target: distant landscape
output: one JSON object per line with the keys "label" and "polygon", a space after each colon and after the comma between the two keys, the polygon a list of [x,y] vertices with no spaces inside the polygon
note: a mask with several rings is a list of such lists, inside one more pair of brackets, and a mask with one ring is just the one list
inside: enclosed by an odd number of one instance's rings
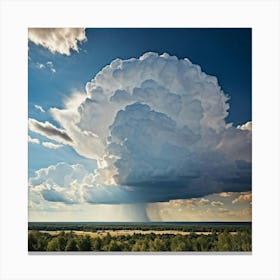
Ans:
{"label": "distant landscape", "polygon": [[215,223],[169,223],[164,223],[29,223],[28,227],[29,231],[28,236],[28,251],[69,251],[82,251],[105,252],[113,251],[140,252],[162,252],[167,251],[180,252],[184,251],[217,252],[235,251],[239,252],[244,251],[250,252],[252,250],[251,231],[251,222],[225,223],[221,222]]}

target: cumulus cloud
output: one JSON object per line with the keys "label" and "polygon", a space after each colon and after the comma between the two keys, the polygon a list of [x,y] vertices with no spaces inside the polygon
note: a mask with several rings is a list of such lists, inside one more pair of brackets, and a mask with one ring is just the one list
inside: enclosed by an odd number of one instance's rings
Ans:
{"label": "cumulus cloud", "polygon": [[46,111],[41,107],[43,106],[37,105],[35,103],[34,107],[41,112],[43,113]]}
{"label": "cumulus cloud", "polygon": [[223,202],[219,201],[213,201],[212,200],[211,205],[215,207],[218,206],[222,206],[225,204]]}
{"label": "cumulus cloud", "polygon": [[252,193],[250,192],[243,192],[245,193],[241,193],[237,198],[232,201],[232,204],[234,204],[242,202],[246,202],[251,203],[252,201]]}
{"label": "cumulus cloud", "polygon": [[34,198],[39,199],[38,196],[50,202],[63,202],[67,204],[71,204],[76,203],[83,201],[82,187],[90,178],[86,177],[91,175],[88,172],[83,166],[78,164],[74,165],[70,165],[62,162],[56,165],[52,165],[47,168],[41,169],[35,172],[35,176],[29,179],[29,197],[33,202]]}
{"label": "cumulus cloud", "polygon": [[71,55],[71,50],[78,52],[79,48],[78,44],[86,41],[86,37],[85,28],[29,28],[28,33],[28,39],[37,45],[40,45],[47,49],[53,53],[57,52],[58,53],[69,56]]}
{"label": "cumulus cloud", "polygon": [[57,149],[63,147],[63,145],[59,144],[55,144],[51,142],[42,142],[42,145],[47,148],[52,149]]}
{"label": "cumulus cloud", "polygon": [[32,138],[32,137],[28,135],[28,142],[34,144],[40,144],[40,143],[39,139],[35,138]]}
{"label": "cumulus cloud", "polygon": [[231,192],[221,192],[223,193],[219,193],[219,196],[223,198],[231,197],[233,193]]}
{"label": "cumulus cloud", "polygon": [[199,198],[194,198],[192,199],[182,199],[170,200],[169,202],[170,206],[175,207],[191,207],[204,206],[212,204],[210,203],[212,202],[208,199],[204,198],[198,199]]}
{"label": "cumulus cloud", "polygon": [[60,142],[64,144],[71,144],[72,140],[64,130],[58,128],[52,124],[48,122],[40,122],[34,119],[30,118],[28,122],[29,128],[31,131],[39,134],[54,140]]}
{"label": "cumulus cloud", "polygon": [[64,129],[59,129],[49,123],[43,123],[30,119],[30,130],[39,133],[64,144],[70,144],[81,155],[97,161],[98,168],[93,175],[91,182],[83,187],[83,198],[89,203],[121,203],[166,201],[183,198],[198,198],[214,193],[244,192],[251,190],[251,130],[238,128],[226,123],[229,106],[227,102],[228,98],[219,86],[217,78],[204,73],[198,65],[194,65],[187,59],[182,59],[166,54],[146,53],[140,57],[126,60],[116,59],[100,71],[86,86],[86,94],[73,95],[65,104],[65,109],[52,108],[50,112],[53,118]]}
{"label": "cumulus cloud", "polygon": [[153,203],[146,206],[147,214],[150,219],[154,221],[168,221],[172,220],[183,221],[213,221],[251,221],[251,207],[239,208],[234,208],[228,209],[226,205],[222,207],[219,205],[213,206],[208,204],[202,207],[198,204],[198,199],[189,199],[187,200],[175,200],[167,202]]}
{"label": "cumulus cloud", "polygon": [[243,130],[247,130],[252,131],[252,122],[250,122],[252,121],[248,122],[242,125],[237,126],[238,129]]}

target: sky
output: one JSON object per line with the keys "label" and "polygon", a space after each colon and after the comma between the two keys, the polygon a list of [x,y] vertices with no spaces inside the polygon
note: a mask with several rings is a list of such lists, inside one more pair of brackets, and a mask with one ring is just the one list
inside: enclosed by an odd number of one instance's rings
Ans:
{"label": "sky", "polygon": [[114,29],[62,28],[31,28],[28,33],[28,109],[29,221],[251,221],[251,144],[252,140],[251,81],[251,29],[234,29],[222,28],[188,29],[118,28]]}

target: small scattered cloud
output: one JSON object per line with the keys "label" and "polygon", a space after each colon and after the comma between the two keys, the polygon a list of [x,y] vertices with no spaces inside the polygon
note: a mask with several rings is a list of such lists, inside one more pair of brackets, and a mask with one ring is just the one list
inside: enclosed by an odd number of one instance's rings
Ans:
{"label": "small scattered cloud", "polygon": [[53,73],[56,73],[56,68],[55,70],[54,65],[52,61],[47,61],[45,64],[37,62],[35,65],[36,67],[37,68],[41,70],[49,70]]}
{"label": "small scattered cloud", "polygon": [[174,208],[183,207],[191,207],[204,206],[212,204],[210,203],[212,202],[208,199],[204,198],[194,198],[192,199],[181,199],[171,200],[167,203],[172,207],[176,207]]}
{"label": "small scattered cloud", "polygon": [[[228,221],[251,221],[251,206],[243,208],[229,209],[226,205],[222,206],[218,206],[214,207],[211,205],[202,208],[197,204],[198,200],[194,202],[196,200],[173,200],[175,201],[152,203],[148,204],[147,208],[147,212],[148,216],[151,220],[162,221],[176,220],[179,221]],[[196,207],[192,206],[196,203]],[[191,205],[188,203],[192,201]]]}
{"label": "small scattered cloud", "polygon": [[230,210],[223,207],[219,207],[221,208],[218,208],[218,212],[223,213],[229,213],[230,211]]}
{"label": "small scattered cloud", "polygon": [[58,128],[52,124],[46,121],[47,122],[40,122],[34,119],[30,118],[28,122],[30,132],[31,131],[37,133],[48,138],[64,144],[71,144],[72,142],[72,140],[64,130]]}
{"label": "small scattered cloud", "polygon": [[71,55],[71,50],[79,52],[79,48],[78,44],[83,42],[87,39],[86,35],[85,28],[29,28],[28,33],[28,38],[30,41],[47,49],[51,52],[69,56]]}
{"label": "small scattered cloud", "polygon": [[218,194],[220,197],[224,198],[231,197],[233,193],[234,192],[222,192]]}
{"label": "small scattered cloud", "polygon": [[47,67],[43,64],[38,62],[34,65],[39,69],[43,69]]}
{"label": "small scattered cloud", "polygon": [[245,124],[237,126],[237,128],[241,130],[245,130],[252,131],[252,122],[250,121],[246,123]]}
{"label": "small scattered cloud", "polygon": [[219,207],[224,205],[224,203],[220,201],[213,201],[212,200],[211,205],[215,207],[219,206]]}
{"label": "small scattered cloud", "polygon": [[28,142],[34,144],[40,144],[40,140],[36,138],[32,138],[32,137],[28,135]]}
{"label": "small scattered cloud", "polygon": [[232,204],[234,204],[242,202],[247,202],[251,203],[252,201],[252,192],[243,192],[245,193],[241,193],[237,198],[232,201]]}
{"label": "small scattered cloud", "polygon": [[201,205],[206,206],[204,205],[209,205],[210,204],[210,200],[209,199],[201,198],[202,199],[198,200],[198,204]]}
{"label": "small scattered cloud", "polygon": [[43,142],[42,145],[47,148],[50,149],[57,149],[63,147],[64,145],[59,144],[55,144],[51,142]]}
{"label": "small scattered cloud", "polygon": [[46,111],[41,107],[43,106],[37,105],[36,104],[33,106],[41,112],[43,113]]}
{"label": "small scattered cloud", "polygon": [[49,61],[46,63],[46,64],[48,68],[49,68],[51,72],[56,73],[56,69],[54,67],[53,62]]}

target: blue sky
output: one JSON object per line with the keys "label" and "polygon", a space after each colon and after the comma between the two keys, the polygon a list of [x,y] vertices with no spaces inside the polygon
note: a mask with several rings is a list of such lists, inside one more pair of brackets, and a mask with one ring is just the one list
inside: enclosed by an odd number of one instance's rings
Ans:
{"label": "blue sky", "polygon": [[[159,53],[166,52],[179,58],[189,58],[194,64],[199,64],[206,73],[217,77],[222,88],[232,98],[229,102],[231,107],[228,121],[239,125],[251,120],[251,29],[183,29],[152,29],[148,28],[140,29],[117,29],[86,29],[87,42],[81,44],[79,53],[73,52],[70,58],[57,53],[53,54],[44,48],[33,43],[29,43],[29,78],[28,82],[29,88],[29,108],[31,113],[32,105],[38,103],[47,108],[55,105],[61,106],[62,98],[66,96],[74,89],[83,90],[86,83],[115,58],[127,59],[133,57],[138,57],[149,50]],[[49,71],[38,71],[33,63],[45,63],[52,60],[57,71],[55,75]],[[239,105],[242,100],[242,106]]]}
{"label": "blue sky", "polygon": [[[64,121],[60,121],[59,109],[63,111],[66,101],[75,93],[85,97],[85,85],[100,71],[118,57],[122,61],[132,58],[138,58],[145,53],[152,52],[159,54],[167,53],[175,56],[180,60],[187,58],[194,64],[199,65],[203,72],[218,79],[218,84],[224,93],[231,98],[227,101],[230,110],[224,109],[219,114],[230,113],[224,119],[226,123],[233,123],[233,128],[227,130],[228,136],[219,144],[226,149],[234,144],[228,144],[231,137],[240,139],[236,143],[250,139],[245,133],[247,126],[239,129],[235,133],[235,128],[251,121],[251,29],[231,29],[227,28],[211,29],[189,29],[181,28],[175,29],[131,28],[101,29],[103,28],[80,30],[65,39],[64,43],[51,41],[49,34],[30,30],[28,57],[28,116],[40,124],[50,123],[57,129],[69,134]],[[95,174],[98,158],[87,154],[81,143],[68,144],[60,142],[54,137],[49,137],[33,128],[29,132],[30,139],[29,146],[29,178],[36,177],[36,171],[43,168],[48,168],[62,162],[72,166],[79,164],[89,173]],[[212,187],[213,189],[229,191],[232,201],[241,195],[246,203],[250,202],[246,196],[251,187],[248,179],[251,175],[250,161],[241,157],[235,159],[239,168],[237,172],[242,177],[239,181],[246,181],[246,187],[240,185],[235,178],[224,178],[217,169],[209,171],[215,178],[219,176],[219,183],[227,187]],[[118,168],[119,174],[116,178],[120,185],[120,194],[114,193],[113,197],[123,193],[122,184],[128,185],[131,181],[134,188],[143,187],[144,192],[144,200],[156,202],[154,190],[158,183],[153,181],[148,182],[138,181],[141,167],[136,161],[140,159],[140,154],[134,163],[138,170],[128,174],[120,172],[125,165],[124,161],[119,161],[111,168]],[[160,114],[149,112],[139,105],[131,105],[130,110],[124,109],[127,118],[132,119],[136,113],[141,114],[145,112],[153,118],[162,118]],[[163,202],[167,199],[182,199],[181,182],[173,177],[174,186],[180,185],[180,191],[177,195],[169,192],[160,198],[158,202]],[[129,147],[136,147],[141,144],[141,135],[146,132],[146,127],[140,126],[138,130],[143,133],[138,135],[137,131],[133,131],[135,137],[130,140]],[[90,120],[81,118],[81,126],[84,131],[96,132],[91,124],[95,119]],[[44,192],[43,197],[50,202],[63,202],[57,198],[62,196],[55,193]],[[94,192],[87,197],[87,203],[96,203],[97,192]],[[193,192],[185,199],[197,199],[202,196],[201,192]],[[120,137],[119,126],[111,132],[113,137]],[[115,120],[116,124],[126,120],[117,113]],[[208,205],[218,197],[211,197],[210,202],[203,204],[195,203],[197,207]],[[227,162],[225,172],[230,172],[232,163]],[[167,127],[160,127],[159,132],[166,131]],[[104,196],[100,201],[113,200]],[[249,150],[247,147],[240,147],[239,151]],[[211,155],[212,159],[219,159],[219,155]],[[205,191],[205,195],[211,195],[212,191]],[[175,149],[171,148],[170,153],[174,155]],[[171,155],[168,160],[176,162]],[[183,135],[189,135],[190,131],[185,131]],[[192,166],[197,167],[195,158]],[[203,184],[202,179],[195,184]],[[51,108],[57,108],[54,114]],[[164,185],[163,181],[159,181],[159,185]],[[85,101],[85,108],[90,105]],[[140,188],[139,198],[143,193]],[[84,118],[92,116],[84,114]],[[237,191],[236,195],[232,195],[233,191]],[[192,174],[198,174],[195,169]],[[62,36],[66,34],[62,29]],[[198,109],[192,108],[194,113]],[[229,204],[230,208],[236,204]],[[219,105],[224,106],[224,101]],[[155,126],[154,122],[150,125]]]}

